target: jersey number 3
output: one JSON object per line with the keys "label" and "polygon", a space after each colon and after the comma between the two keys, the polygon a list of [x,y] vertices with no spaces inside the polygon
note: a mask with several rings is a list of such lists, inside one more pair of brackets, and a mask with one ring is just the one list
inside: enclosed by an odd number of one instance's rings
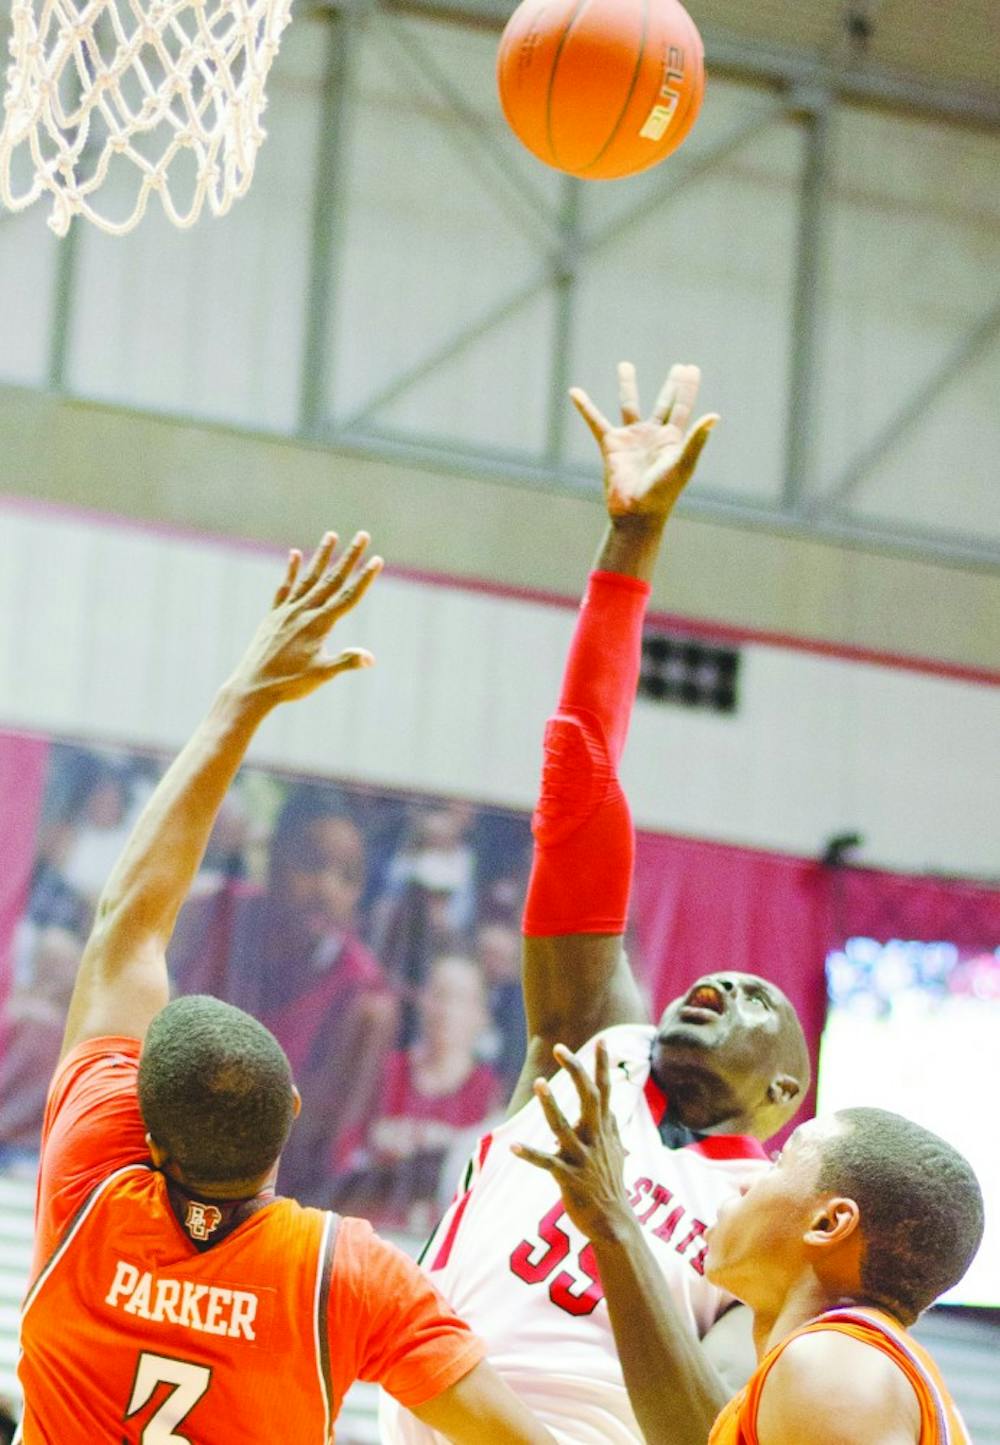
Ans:
{"label": "jersey number 3", "polygon": [[139,1437],[140,1445],[191,1445],[188,1435],[174,1433],[174,1427],[180,1425],[209,1388],[212,1373],[210,1368],[165,1356],[144,1352],[139,1355],[131,1397],[125,1419],[131,1419],[145,1408],[154,1397],[159,1386],[166,1384],[171,1388],[165,1399],[148,1419]]}
{"label": "jersey number 3", "polygon": [[577,1317],[591,1314],[604,1296],[592,1244],[587,1243],[574,1258],[570,1258],[572,1246],[570,1237],[557,1223],[565,1215],[561,1202],[549,1211],[539,1223],[537,1240],[524,1239],[514,1250],[510,1257],[510,1268],[514,1275],[531,1286],[549,1281],[548,1293],[552,1303],[567,1313]]}

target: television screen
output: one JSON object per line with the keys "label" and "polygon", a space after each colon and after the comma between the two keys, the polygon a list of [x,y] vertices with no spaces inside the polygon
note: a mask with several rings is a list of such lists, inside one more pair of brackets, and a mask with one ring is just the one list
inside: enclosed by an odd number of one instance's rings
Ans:
{"label": "television screen", "polygon": [[966,1276],[944,1298],[943,1303],[997,1307],[1000,1302],[1000,1155],[997,1145],[996,1109],[1000,1090],[1000,948],[960,949],[948,941],[920,942],[853,937],[827,957],[829,1013],[821,1047],[818,1095],[820,1113],[858,1105],[881,1107],[908,1116],[947,1139],[967,1156],[979,1176],[986,1202],[986,1232],[982,1248]]}

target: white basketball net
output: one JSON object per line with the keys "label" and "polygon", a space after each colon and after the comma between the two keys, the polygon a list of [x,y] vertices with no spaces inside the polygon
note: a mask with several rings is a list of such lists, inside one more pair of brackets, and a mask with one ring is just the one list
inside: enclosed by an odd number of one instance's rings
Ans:
{"label": "white basketball net", "polygon": [[[264,132],[259,121],[266,105],[265,84],[290,12],[291,0],[78,0],[15,0],[0,149],[0,202],[19,211],[47,193],[53,202],[48,225],[61,236],[78,214],[111,234],[126,234],[143,218],[151,194],[158,194],[168,218],[179,228],[194,225],[207,202],[213,214],[222,216],[249,187]],[[98,207],[98,193],[111,174],[115,217]]]}

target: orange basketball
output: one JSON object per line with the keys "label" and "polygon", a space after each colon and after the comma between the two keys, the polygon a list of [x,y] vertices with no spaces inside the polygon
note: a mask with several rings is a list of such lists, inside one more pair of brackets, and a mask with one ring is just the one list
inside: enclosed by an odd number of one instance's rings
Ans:
{"label": "orange basketball", "polygon": [[699,111],[704,89],[704,54],[700,33],[679,0],[523,0],[506,26],[500,44],[497,69],[500,100],[506,120],[523,144],[547,165],[584,179],[609,179],[635,174],[655,165],[678,148],[690,132]]}

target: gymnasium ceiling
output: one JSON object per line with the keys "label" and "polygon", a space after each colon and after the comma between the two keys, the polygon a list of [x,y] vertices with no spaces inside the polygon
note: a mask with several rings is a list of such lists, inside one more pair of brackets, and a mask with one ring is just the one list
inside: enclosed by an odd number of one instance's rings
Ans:
{"label": "gymnasium ceiling", "polygon": [[[875,65],[938,85],[1000,93],[1000,4],[995,0],[858,0],[853,4],[840,0],[690,0],[690,9],[707,31],[718,31],[757,42],[811,51],[831,60],[851,60],[853,51],[859,64]],[[868,20],[872,32],[862,55],[855,51],[847,35],[846,18],[852,12]]]}
{"label": "gymnasium ceiling", "polygon": [[[981,103],[993,123],[1000,117],[1000,0],[854,0],[688,0],[688,7],[705,36],[710,63],[739,58],[741,68],[752,70],[756,59],[762,72],[781,67],[781,60],[807,61],[872,78],[871,92],[878,94],[880,78],[891,77],[912,82],[917,93],[925,90],[934,110],[933,98],[958,93]],[[388,0],[398,7],[473,15],[501,25],[513,7],[509,0]],[[850,39],[847,22],[852,15],[867,23],[867,40]],[[327,0],[328,5],[350,5],[354,0]]]}
{"label": "gymnasium ceiling", "polygon": [[[807,168],[799,175],[798,221],[780,303],[794,308],[794,347],[788,358],[789,393],[776,400],[767,435],[778,458],[756,490],[724,468],[689,503],[725,520],[898,546],[996,567],[1000,559],[1000,512],[995,447],[977,441],[984,464],[968,465],[972,437],[995,436],[997,367],[1000,363],[1000,292],[996,290],[997,198],[994,137],[1000,133],[1000,0],[784,0],[686,0],[706,39],[710,68],[728,79],[751,83],[754,104],[786,106],[801,134],[806,117],[845,100],[862,103],[842,110],[873,124],[845,189],[831,146],[809,193]],[[385,346],[371,351],[372,375],[340,415],[317,390],[316,413],[300,424],[326,440],[372,448],[377,455],[420,455],[429,466],[476,468],[530,482],[560,488],[582,485],[577,455],[537,451],[518,434],[514,443],[491,413],[481,435],[464,419],[453,435],[445,423],[425,436],[411,419],[427,396],[451,395],[449,366],[462,370],[468,352],[506,355],[503,328],[522,302],[550,288],[551,274],[543,268],[540,282],[503,276],[516,302],[478,292],[449,331],[430,299],[405,338],[385,331]],[[503,152],[495,175],[496,147],[487,133],[486,150],[476,153],[475,74],[462,72],[473,52],[492,53],[493,35],[462,36],[462,28],[495,31],[510,14],[515,0],[296,0],[298,13],[356,12],[364,27],[380,10],[417,12],[464,22],[439,28],[455,40],[443,76],[460,105],[410,56],[405,93],[416,98],[412,117],[445,176],[445,145],[456,166],[455,181],[482,205],[518,195],[517,155],[493,114]],[[890,357],[865,327],[870,301],[884,314],[872,198],[884,193],[892,224],[907,221],[895,300],[900,343]],[[765,122],[751,114],[732,117],[717,135],[703,125],[707,148],[689,173],[708,209],[719,172],[749,186],[756,172],[739,170]],[[567,313],[577,292],[593,310],[617,263],[614,247],[590,255],[591,235],[608,238],[608,226],[590,220],[564,289]],[[836,379],[858,432],[844,448],[799,414],[814,374]],[[66,281],[60,294],[66,315],[52,326],[52,355],[72,337],[73,287]],[[838,268],[826,292],[816,285],[809,258],[832,243]],[[943,288],[930,307],[911,283],[931,261]],[[869,17],[873,29],[865,45],[851,40],[844,22],[849,5]],[[896,128],[899,111],[970,124],[974,129],[919,121]],[[949,487],[913,487],[912,476],[927,470],[950,476]],[[637,219],[638,254],[647,257],[641,232],[645,201],[641,189],[626,224]],[[321,359],[333,345],[333,324],[315,327]],[[563,381],[558,360],[543,381],[561,401]],[[340,294],[362,296],[362,282],[360,261]],[[925,312],[930,318],[922,347],[905,343],[910,321],[922,337]],[[112,248],[107,257],[138,255],[138,243]],[[11,11],[0,3],[0,54]],[[403,51],[389,48],[380,53],[397,67]],[[943,204],[935,212],[923,203],[940,190]],[[252,231],[250,208],[232,223]],[[330,260],[321,246],[312,256],[317,269]],[[64,273],[74,275],[72,252],[65,251]],[[324,178],[316,195],[337,195]],[[673,196],[652,197],[667,212]],[[313,197],[314,179],[304,182],[303,196]],[[576,338],[592,334],[581,321]],[[461,73],[465,89],[450,82]],[[121,397],[133,397],[123,380]]]}

